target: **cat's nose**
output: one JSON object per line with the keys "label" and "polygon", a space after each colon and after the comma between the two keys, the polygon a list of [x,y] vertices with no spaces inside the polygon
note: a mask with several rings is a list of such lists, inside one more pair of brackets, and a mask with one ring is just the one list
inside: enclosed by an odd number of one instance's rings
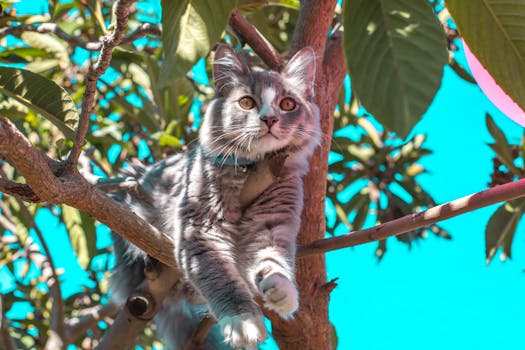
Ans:
{"label": "cat's nose", "polygon": [[269,129],[270,128],[278,121],[278,118],[275,116],[267,116],[269,115],[260,117],[261,120],[265,122]]}

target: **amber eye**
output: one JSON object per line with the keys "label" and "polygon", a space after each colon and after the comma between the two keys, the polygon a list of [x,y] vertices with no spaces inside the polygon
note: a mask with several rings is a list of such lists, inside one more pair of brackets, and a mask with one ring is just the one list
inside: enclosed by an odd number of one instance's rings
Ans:
{"label": "amber eye", "polygon": [[279,106],[280,106],[280,109],[284,111],[291,111],[295,109],[296,108],[296,104],[295,100],[289,97],[285,97],[287,98],[282,99]]}
{"label": "amber eye", "polygon": [[244,97],[242,97],[238,102],[240,107],[246,110],[250,110],[254,108],[255,106],[255,102],[252,97],[246,96]]}

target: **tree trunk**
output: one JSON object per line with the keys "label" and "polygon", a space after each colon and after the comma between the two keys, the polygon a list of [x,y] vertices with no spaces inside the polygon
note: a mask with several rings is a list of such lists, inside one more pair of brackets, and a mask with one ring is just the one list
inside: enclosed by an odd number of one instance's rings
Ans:
{"label": "tree trunk", "polygon": [[[295,51],[306,46],[312,46],[319,56],[316,83],[316,102],[320,110],[323,135],[321,144],[310,161],[310,171],[304,179],[305,197],[301,229],[298,241],[299,245],[323,238],[325,234],[325,218],[324,207],[328,166],[327,162],[333,128],[333,113],[346,72],[340,36],[334,34],[327,42],[327,34],[331,26],[336,0],[321,1],[312,0],[303,2],[291,49]],[[323,350],[331,350],[330,323],[328,317],[328,305],[330,293],[336,284],[327,281],[326,267],[324,255],[318,254],[298,259],[296,270],[296,277],[300,293],[300,306],[294,320],[287,321],[271,314],[273,336],[281,349],[292,350],[304,350],[308,349]]]}

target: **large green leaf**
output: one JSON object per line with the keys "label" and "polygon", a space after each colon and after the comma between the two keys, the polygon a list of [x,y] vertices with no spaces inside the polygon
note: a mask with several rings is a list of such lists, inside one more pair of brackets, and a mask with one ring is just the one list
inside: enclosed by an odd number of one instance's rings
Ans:
{"label": "large green leaf", "polygon": [[77,209],[66,205],[62,205],[62,217],[67,229],[73,249],[77,255],[80,265],[85,269],[87,269],[92,259],[96,253],[96,243],[95,220],[91,217],[81,212]]}
{"label": "large green leaf", "polygon": [[523,40],[525,31],[525,4],[523,0],[446,0],[446,5],[452,16],[462,36],[471,50],[490,73],[497,83],[521,108],[525,110],[525,40]]}
{"label": "large green leaf", "polygon": [[35,48],[43,50],[51,55],[52,57],[57,59],[64,67],[70,64],[69,54],[66,46],[63,44],[64,42],[49,34],[44,34],[32,32],[25,32],[21,34],[21,37],[31,48]]}
{"label": "large green leaf", "polygon": [[511,258],[511,246],[517,226],[523,214],[523,208],[525,205],[525,199],[517,199],[519,200],[510,201],[505,203],[499,207],[489,220],[485,232],[486,260],[488,264],[491,261],[498,249],[502,246],[505,256]]}
{"label": "large green leaf", "polygon": [[0,67],[0,92],[17,100],[36,112],[39,113],[49,120],[59,128],[67,138],[73,139],[75,134],[73,127],[78,123],[78,111],[70,95],[61,87],[52,81],[44,77],[26,70],[6,67]]}
{"label": "large green leaf", "polygon": [[427,109],[440,85],[444,66],[448,60],[447,45],[443,30],[427,1],[401,0],[346,0],[343,11],[344,33],[344,49],[348,68],[352,81],[352,86],[364,107],[388,128],[394,130],[404,137]]}
{"label": "large green leaf", "polygon": [[159,82],[160,87],[166,87],[178,77],[183,76],[199,58],[207,54],[212,47],[220,38],[227,25],[230,14],[236,4],[236,0],[187,0],[183,1],[161,0],[163,11],[162,16],[163,34],[162,39],[164,47],[164,57]]}

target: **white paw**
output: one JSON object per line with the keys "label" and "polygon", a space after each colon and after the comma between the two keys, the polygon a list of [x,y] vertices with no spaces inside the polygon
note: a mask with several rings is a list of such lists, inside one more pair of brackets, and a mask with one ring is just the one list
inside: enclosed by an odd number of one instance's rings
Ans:
{"label": "white paw", "polygon": [[282,318],[291,318],[293,313],[298,309],[298,293],[294,284],[285,276],[279,273],[274,273],[263,279],[259,284],[259,288],[263,296],[266,307],[279,313]]}
{"label": "white paw", "polygon": [[262,315],[259,313],[255,314],[249,313],[243,313],[238,315],[222,317],[218,322],[226,343],[230,344],[230,345],[256,349],[256,345],[267,338],[267,334]]}

